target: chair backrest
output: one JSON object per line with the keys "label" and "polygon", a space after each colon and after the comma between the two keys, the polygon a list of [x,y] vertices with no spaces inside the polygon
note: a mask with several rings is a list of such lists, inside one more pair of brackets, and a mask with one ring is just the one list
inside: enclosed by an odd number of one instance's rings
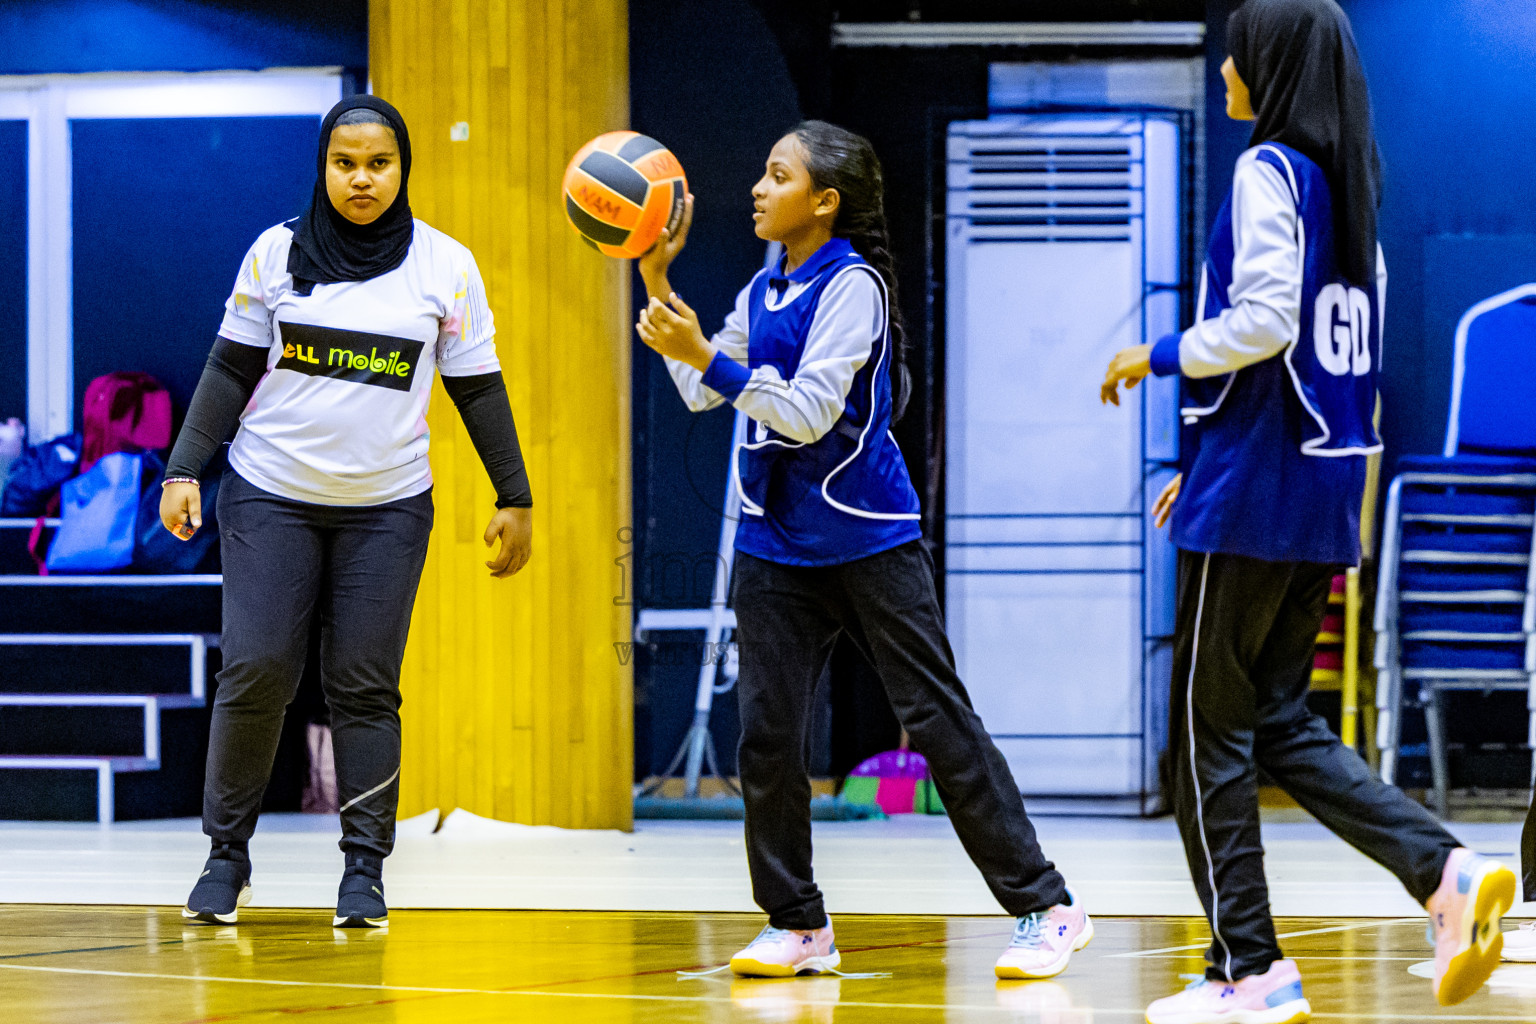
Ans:
{"label": "chair backrest", "polygon": [[1511,455],[1536,455],[1536,403],[1529,398],[1529,382],[1536,377],[1536,284],[1527,284],[1484,300],[1470,308],[1460,321],[1456,334],[1451,405],[1444,455],[1448,457],[1464,453]]}

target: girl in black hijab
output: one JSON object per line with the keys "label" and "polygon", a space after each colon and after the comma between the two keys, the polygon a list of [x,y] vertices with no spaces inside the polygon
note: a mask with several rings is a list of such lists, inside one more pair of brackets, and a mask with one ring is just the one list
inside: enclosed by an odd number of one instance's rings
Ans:
{"label": "girl in black hijab", "polygon": [[381,865],[393,846],[400,765],[399,674],[433,518],[426,414],[434,379],[440,374],[496,489],[496,507],[483,539],[500,553],[486,564],[497,579],[515,574],[530,557],[532,500],[494,343],[494,324],[475,259],[464,246],[411,216],[407,190],[412,156],[406,124],[394,107],[370,95],[339,102],[322,122],[314,194],[303,216],[264,231],[243,260],[219,333],[168,464],[160,512],[166,528],[186,540],[202,526],[199,479],[217,449],[235,433],[217,503],[223,567],[223,658],[212,716],[203,816],[213,849],[182,913],[194,921],[232,925],[251,896],[249,847],[285,713],[303,673],[312,625],[319,625],[322,685],[330,711],[345,862],[333,924],[343,928],[387,925]]}
{"label": "girl in black hijab", "polygon": [[1296,963],[1283,957],[1270,914],[1258,809],[1259,767],[1331,830],[1394,873],[1430,914],[1435,953],[1433,993],[1444,1004],[1459,1002],[1480,988],[1499,959],[1498,918],[1513,899],[1514,877],[1507,867],[1466,850],[1419,805],[1376,777],[1306,704],[1312,661],[1333,578],[1360,559],[1360,517],[1367,456],[1381,449],[1373,424],[1386,274],[1375,233],[1381,178],[1367,87],[1348,20],[1333,0],[1249,0],[1229,21],[1228,114],[1255,123],[1250,147],[1236,163],[1231,194],[1215,219],[1202,277],[1195,326],[1114,357],[1100,394],[1118,405],[1120,382],[1132,387],[1149,373],[1182,376],[1181,474],[1155,501],[1158,526],[1171,517],[1179,574],[1166,781],[1193,878],[1213,934],[1204,979],[1180,994],[1156,1001],[1147,1010],[1149,1024],[1289,1024],[1311,1014]]}
{"label": "girl in black hijab", "polygon": [[408,196],[411,155],[408,131],[398,112],[389,103],[370,95],[358,95],[338,103],[322,122],[321,138],[328,141],[335,126],[373,123],[388,127],[397,140],[401,180],[394,202],[372,222],[359,224],[340,212],[327,193],[326,146],[322,144],[317,160],[317,177],[309,208],[292,223],[293,243],[289,252],[287,270],[305,295],[315,284],[366,280],[397,268],[405,260],[415,232]]}
{"label": "girl in black hijab", "polygon": [[1250,0],[1233,14],[1228,24],[1227,43],[1231,62],[1240,81],[1247,84],[1254,124],[1249,145],[1280,142],[1307,156],[1324,171],[1333,197],[1336,256],[1345,278],[1361,288],[1372,288],[1376,283],[1377,218],[1381,197],[1381,160],[1373,132],[1369,91],[1349,22],[1334,0]]}

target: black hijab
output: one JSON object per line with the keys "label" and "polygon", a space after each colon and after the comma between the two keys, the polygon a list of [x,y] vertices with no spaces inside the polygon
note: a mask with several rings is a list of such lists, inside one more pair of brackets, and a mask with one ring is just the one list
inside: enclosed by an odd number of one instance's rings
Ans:
{"label": "black hijab", "polygon": [[1345,278],[1367,290],[1376,286],[1377,216],[1381,191],[1381,162],[1373,133],[1369,93],[1350,23],[1335,0],[1248,0],[1230,17],[1226,45],[1239,75],[1249,89],[1256,120],[1249,146],[1273,141],[1292,147],[1317,163],[1327,175],[1332,195],[1336,255]]}
{"label": "black hijab", "polygon": [[[372,95],[355,95],[338,102],[322,121],[317,162],[317,177],[309,208],[291,224],[294,234],[287,267],[300,294],[308,294],[314,284],[367,280],[397,268],[404,261],[412,241],[414,224],[409,204],[407,187],[411,164],[411,151],[407,128],[399,112],[390,104]],[[336,121],[349,111],[369,110],[382,117],[396,135],[401,163],[400,189],[391,206],[369,225],[359,225],[347,219],[331,204],[325,182],[328,145]]]}

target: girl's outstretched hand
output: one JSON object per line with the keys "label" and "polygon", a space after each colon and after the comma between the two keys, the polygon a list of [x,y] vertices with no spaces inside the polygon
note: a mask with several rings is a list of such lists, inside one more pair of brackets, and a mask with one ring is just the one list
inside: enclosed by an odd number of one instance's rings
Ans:
{"label": "girl's outstretched hand", "polygon": [[1155,527],[1160,528],[1168,522],[1181,490],[1182,474],[1180,473],[1170,480],[1156,499],[1152,508]]}
{"label": "girl's outstretched hand", "polygon": [[489,548],[499,537],[500,547],[494,558],[485,563],[493,578],[501,579],[514,575],[526,565],[531,555],[532,533],[532,510],[528,508],[504,508],[497,511],[488,525],[483,538],[485,545]]}
{"label": "girl's outstretched hand", "polygon": [[669,304],[653,296],[640,315],[636,327],[637,332],[646,344],[661,355],[681,361],[702,372],[707,369],[717,350],[703,334],[697,315],[676,293],[671,293]]}
{"label": "girl's outstretched hand", "polygon": [[1108,367],[1101,389],[1101,402],[1118,406],[1120,401],[1118,386],[1121,381],[1125,382],[1127,390],[1133,388],[1151,372],[1151,345],[1138,345],[1124,349],[1115,355]]}
{"label": "girl's outstretched hand", "polygon": [[[683,212],[675,234],[664,228],[655,244],[638,259],[638,267],[648,286],[654,281],[659,281],[664,278],[671,264],[684,248],[691,225],[694,205],[693,195],[686,196]],[[661,294],[667,294],[672,289],[666,288]],[[651,294],[658,294],[653,288]]]}

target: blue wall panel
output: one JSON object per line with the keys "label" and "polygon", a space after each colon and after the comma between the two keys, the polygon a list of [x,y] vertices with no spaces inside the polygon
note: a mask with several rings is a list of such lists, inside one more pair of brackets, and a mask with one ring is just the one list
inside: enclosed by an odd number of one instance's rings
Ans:
{"label": "blue wall panel", "polygon": [[[1536,207],[1527,200],[1536,162],[1536,135],[1531,130],[1531,113],[1536,104],[1536,4],[1445,2],[1441,0],[1345,0],[1370,78],[1386,174],[1381,233],[1390,272],[1384,359],[1384,427],[1389,469],[1398,453],[1439,452],[1443,440],[1456,317],[1437,311],[1431,321],[1425,314],[1440,302],[1467,298],[1458,281],[1430,278],[1458,272],[1433,257],[1450,255],[1454,247],[1429,242],[1433,236],[1463,234],[1509,236],[1536,234]],[[1507,246],[1472,244],[1482,258],[1508,257],[1483,290],[1483,298],[1516,283],[1536,281],[1536,259],[1514,238]]]}
{"label": "blue wall panel", "polygon": [[15,417],[25,420],[27,415],[27,203],[28,124],[25,120],[0,121],[0,420]]}
{"label": "blue wall panel", "polygon": [[75,406],[91,378],[115,370],[143,370],[166,382],[178,407],[184,409],[196,384],[244,254],[262,230],[301,213],[312,189],[319,127],[318,117],[246,117],[236,118],[116,119],[72,121]]}
{"label": "blue wall panel", "polygon": [[321,4],[299,0],[8,0],[0,5],[0,74],[29,74],[118,71],[191,71],[249,69],[279,66],[339,66],[360,69],[367,63],[367,0],[325,0]]}

